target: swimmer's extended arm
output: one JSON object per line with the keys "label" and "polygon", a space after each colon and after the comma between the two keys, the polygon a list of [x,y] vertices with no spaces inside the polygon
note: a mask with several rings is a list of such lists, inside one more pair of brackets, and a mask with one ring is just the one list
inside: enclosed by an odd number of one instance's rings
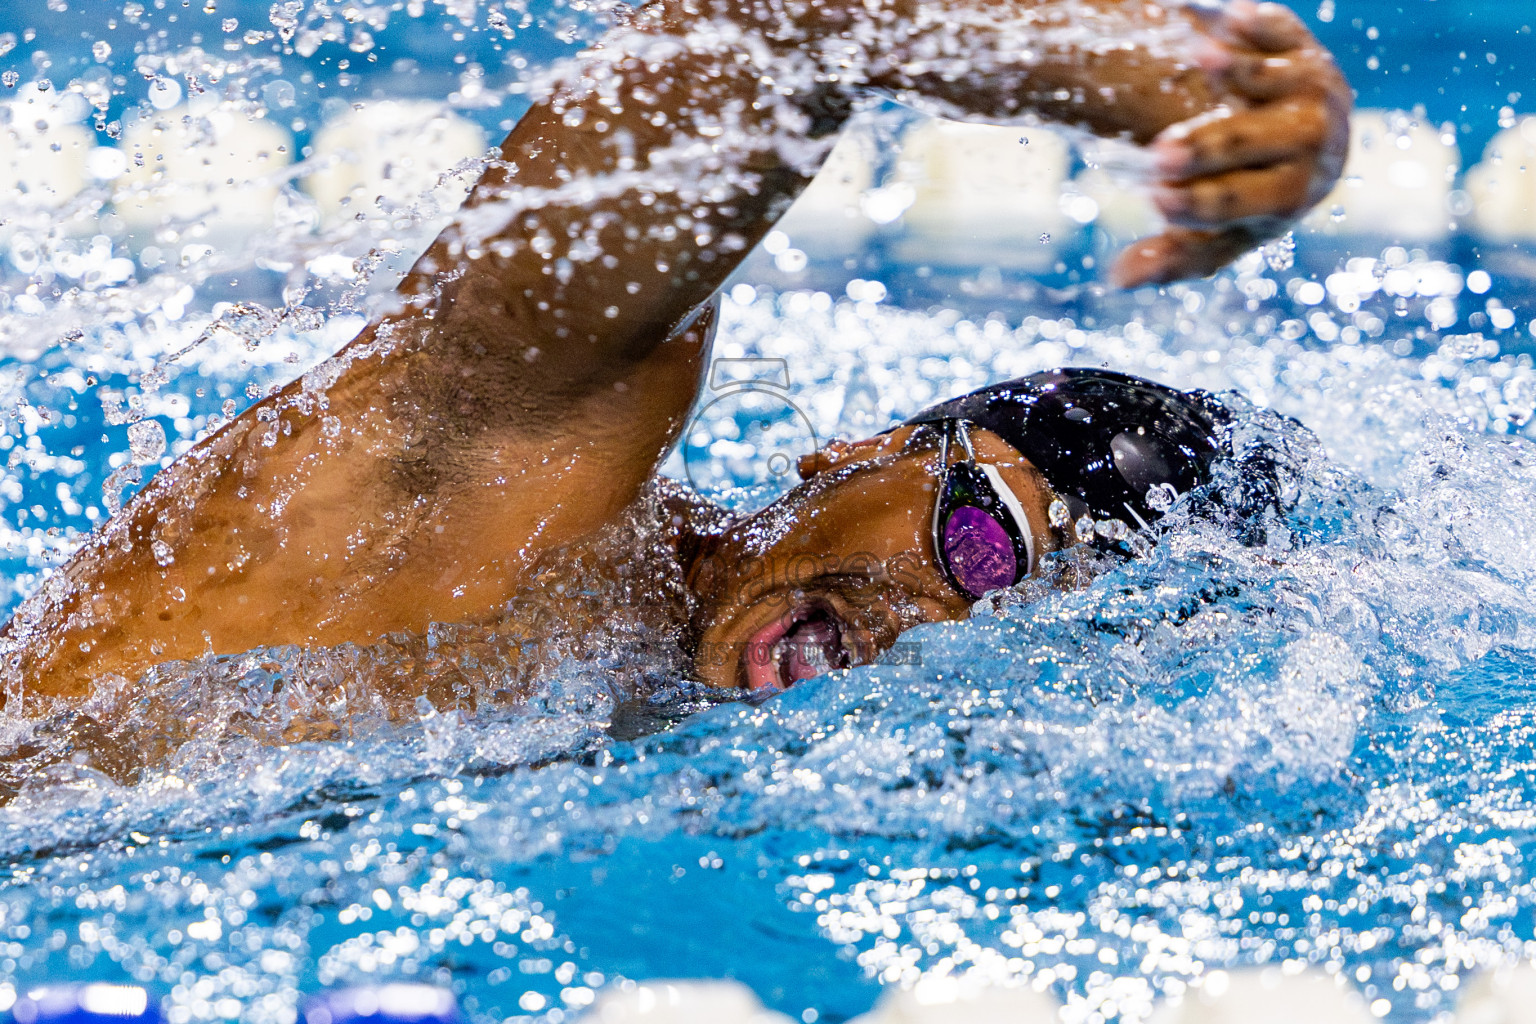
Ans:
{"label": "swimmer's extended arm", "polygon": [[[1348,86],[1299,20],[1282,6],[1235,0],[1224,15],[1196,15],[1142,0],[851,0],[750,4],[735,0],[661,0],[608,37],[580,80],[528,114],[502,146],[505,164],[485,175],[460,222],[438,241],[403,286],[427,308],[434,287],[444,316],[489,311],[529,347],[512,346],[525,365],[514,367],[553,412],[564,409],[560,396],[650,350],[718,287],[814,174],[857,94],[873,90],[940,102],[951,113],[987,120],[1033,115],[1152,145],[1162,181],[1156,199],[1177,228],[1132,248],[1116,270],[1125,285],[1208,274],[1309,208],[1336,180],[1347,144]],[[472,318],[434,335],[441,346],[481,333]],[[451,269],[463,279],[443,287],[438,275]]]}
{"label": "swimmer's extended arm", "polygon": [[[1099,0],[1046,0],[1024,5],[986,0],[951,0],[918,6],[903,0],[887,0],[897,9],[912,8],[909,22],[918,28],[872,77],[882,87],[948,101],[964,112],[985,117],[1028,113],[1151,146],[1160,182],[1153,196],[1172,226],[1162,235],[1136,243],[1118,259],[1113,280],[1123,287],[1208,275],[1264,240],[1273,237],[1327,194],[1341,172],[1347,151],[1352,91],[1331,58],[1293,12],[1278,3],[1231,0],[1216,11],[1207,6]],[[1033,48],[1027,60],[1009,60],[1010,50]],[[981,74],[956,75],[956,66],[980,66]]]}
{"label": "swimmer's extended arm", "polygon": [[[519,124],[458,221],[403,283],[403,306],[305,378],[253,408],[159,475],[17,614],[6,634],[9,690],[79,697],[104,673],[133,678],[158,662],[282,643],[331,644],[497,616],[535,558],[611,523],[649,478],[694,400],[704,356],[704,323],[688,320],[808,182],[855,95],[869,87],[923,92],[980,117],[1034,110],[1140,138],[1239,94],[1188,56],[1137,48],[1136,34],[1167,18],[1154,4],[1102,4],[1127,34],[1121,56],[1064,44],[1045,61],[995,45],[995,72],[964,82],[925,59],[923,49],[957,8],[944,0],[802,2],[749,4],[723,0],[715,18],[705,17],[704,0],[665,0],[642,10]],[[1200,129],[1190,135],[1186,194],[1256,162],[1317,158],[1321,148],[1303,139],[1270,138],[1271,152]],[[999,18],[973,32],[1002,31],[1055,4],[974,0]],[[1200,243],[1176,258],[1145,257],[1148,278],[1205,268],[1211,247]],[[1305,199],[1282,188],[1258,195],[1257,217],[1294,212]],[[1101,92],[1057,83],[1081,57]],[[1278,108],[1246,103],[1223,123],[1252,127],[1250,114]],[[1247,51],[1235,43],[1217,47],[1225,60]]]}

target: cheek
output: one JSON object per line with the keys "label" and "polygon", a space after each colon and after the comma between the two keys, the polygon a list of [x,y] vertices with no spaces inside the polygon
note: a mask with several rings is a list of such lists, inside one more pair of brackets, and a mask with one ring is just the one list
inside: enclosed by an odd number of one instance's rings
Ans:
{"label": "cheek", "polygon": [[873,500],[865,502],[843,504],[836,508],[824,510],[803,539],[802,550],[812,551],[826,560],[828,572],[861,575],[897,560],[923,544],[922,517],[912,510]]}
{"label": "cheek", "polygon": [[932,623],[963,620],[969,617],[969,605],[960,601],[949,603],[929,598],[921,598],[914,603],[920,617],[919,622]]}

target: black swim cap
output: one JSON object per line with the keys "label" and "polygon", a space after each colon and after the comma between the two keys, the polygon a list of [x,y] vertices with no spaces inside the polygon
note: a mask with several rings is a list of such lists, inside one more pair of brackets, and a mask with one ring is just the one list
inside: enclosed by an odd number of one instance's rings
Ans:
{"label": "black swim cap", "polygon": [[[1225,430],[1232,416],[1206,391],[1183,392],[1137,377],[1101,369],[1069,368],[1037,373],[990,386],[930,408],[906,421],[914,425],[960,419],[999,435],[1031,461],[1066,504],[1074,522],[1086,514],[1101,523],[1119,520],[1132,530],[1156,522],[1177,497],[1211,480],[1213,461],[1230,452]],[[1100,540],[1119,539],[1100,532]]]}

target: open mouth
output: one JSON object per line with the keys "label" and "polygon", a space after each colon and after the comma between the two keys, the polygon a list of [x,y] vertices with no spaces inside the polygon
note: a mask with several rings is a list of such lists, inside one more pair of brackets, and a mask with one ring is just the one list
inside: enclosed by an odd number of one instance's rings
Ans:
{"label": "open mouth", "polygon": [[823,602],[809,602],[801,605],[759,631],[747,644],[742,656],[742,668],[749,689],[755,692],[782,689],[832,670],[848,667],[851,663],[844,641],[845,627],[841,619]]}

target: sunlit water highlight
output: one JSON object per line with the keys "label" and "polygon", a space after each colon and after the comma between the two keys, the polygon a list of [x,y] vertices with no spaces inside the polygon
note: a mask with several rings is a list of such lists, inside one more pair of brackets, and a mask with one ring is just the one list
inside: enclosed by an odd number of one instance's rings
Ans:
{"label": "sunlit water highlight", "polygon": [[[688,688],[675,653],[641,621],[615,625],[601,654],[576,647],[538,670],[538,694],[526,706],[468,716],[422,703],[418,722],[387,722],[373,683],[401,671],[490,691],[522,679],[517,638],[454,629],[334,651],[273,650],[161,670],[153,695],[113,716],[5,713],[4,747],[48,763],[0,813],[0,970],[21,985],[50,978],[140,979],[169,997],[173,1020],[293,1021],[300,992],[325,984],[409,977],[453,985],[476,1020],[568,1019],[617,978],[735,975],[783,1010],[838,1020],[867,1009],[880,986],[951,972],[1053,990],[1076,1020],[1145,1020],[1153,1004],[1223,967],[1289,960],[1340,973],[1388,1020],[1431,1020],[1475,972],[1536,955],[1536,816],[1528,782],[1536,757],[1536,452],[1524,435],[1536,407],[1526,283],[1400,248],[1339,250],[1303,237],[1299,271],[1278,248],[1209,284],[1114,300],[1083,289],[1012,294],[982,274],[956,289],[971,312],[898,310],[863,278],[843,294],[737,286],[725,304],[719,357],[772,361],[783,443],[868,434],[935,400],[993,380],[1063,364],[1102,365],[1230,394],[1244,440],[1276,449],[1295,508],[1246,532],[1176,511],[1158,548],[1065,591],[1038,584],[984,606],[971,622],[919,628],[902,639],[920,662],[839,672],[752,708]],[[109,510],[114,497],[273,382],[298,372],[356,332],[389,254],[429,230],[440,203],[388,209],[363,226],[327,221],[304,193],[284,191],[278,226],[250,251],[209,245],[154,264],[121,224],[86,242],[39,213],[9,250],[5,549],[12,602]],[[756,504],[783,482],[753,453],[710,446],[764,408],[746,400],[717,402],[669,473],[689,477],[704,455],[727,503]],[[168,754],[127,786],[63,755],[114,729]],[[41,271],[62,287],[39,298],[25,284]],[[342,723],[326,740],[311,731],[322,716]],[[914,267],[882,270],[894,293]]]}

